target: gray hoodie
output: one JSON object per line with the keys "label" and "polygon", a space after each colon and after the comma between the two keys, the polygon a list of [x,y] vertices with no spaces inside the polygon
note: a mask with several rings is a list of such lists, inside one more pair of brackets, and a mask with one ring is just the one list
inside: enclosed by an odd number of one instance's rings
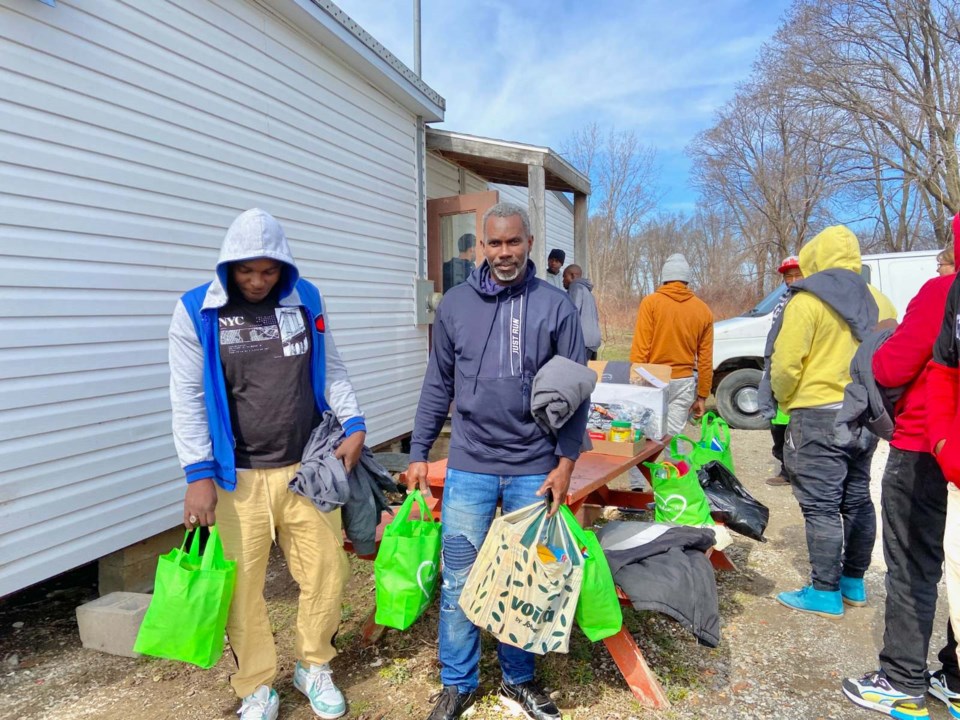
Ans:
{"label": "gray hoodie", "polygon": [[589,351],[594,352],[600,347],[602,340],[597,307],[592,291],[593,285],[589,279],[581,277],[572,281],[568,290],[569,296],[579,313],[585,346]]}

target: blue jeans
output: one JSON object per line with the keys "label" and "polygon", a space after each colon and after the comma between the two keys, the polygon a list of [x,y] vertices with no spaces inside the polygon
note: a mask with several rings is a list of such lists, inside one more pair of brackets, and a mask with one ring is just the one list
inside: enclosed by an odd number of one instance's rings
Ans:
{"label": "blue jeans", "polygon": [[[442,581],[440,599],[439,646],[442,686],[457,686],[459,692],[464,693],[477,689],[479,684],[480,630],[467,619],[458,602],[467,577],[490,528],[499,500],[505,514],[544,500],[534,495],[546,478],[546,474],[506,476],[482,474],[448,469],[444,485],[442,509]],[[534,654],[500,642],[498,656],[504,682],[510,684],[526,682],[534,678]]]}

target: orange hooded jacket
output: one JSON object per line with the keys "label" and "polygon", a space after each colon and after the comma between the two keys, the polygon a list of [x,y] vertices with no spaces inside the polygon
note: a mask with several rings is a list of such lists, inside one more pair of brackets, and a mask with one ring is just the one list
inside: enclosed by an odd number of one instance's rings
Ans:
{"label": "orange hooded jacket", "polygon": [[708,306],[682,282],[669,282],[662,285],[653,293],[643,298],[640,304],[631,348],[630,361],[636,363],[651,363],[671,365],[673,379],[693,377],[695,365],[698,370],[698,397],[707,398],[711,391],[713,372],[712,352],[713,348],[713,316]]}

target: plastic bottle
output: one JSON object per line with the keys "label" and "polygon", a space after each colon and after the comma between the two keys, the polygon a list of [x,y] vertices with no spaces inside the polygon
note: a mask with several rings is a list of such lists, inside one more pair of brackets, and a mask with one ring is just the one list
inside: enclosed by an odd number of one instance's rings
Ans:
{"label": "plastic bottle", "polygon": [[633,442],[633,431],[631,422],[622,420],[616,420],[611,422],[608,438],[610,442]]}

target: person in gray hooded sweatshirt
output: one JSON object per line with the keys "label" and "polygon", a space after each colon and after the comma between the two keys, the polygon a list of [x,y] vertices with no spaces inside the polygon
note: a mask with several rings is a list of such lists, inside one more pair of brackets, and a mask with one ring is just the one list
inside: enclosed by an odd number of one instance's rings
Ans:
{"label": "person in gray hooded sweatshirt", "polygon": [[[457,602],[501,501],[504,514],[525,507],[552,492],[552,514],[567,494],[574,462],[578,459],[586,425],[589,402],[585,400],[557,432],[537,424],[531,410],[532,382],[542,368],[558,354],[583,365],[585,348],[576,309],[563,291],[536,277],[536,268],[528,258],[533,239],[526,210],[516,205],[502,202],[487,210],[482,221],[484,263],[442,298],[433,329],[433,345],[415,419],[406,483],[412,491],[418,484],[427,495],[427,456],[452,407],[452,430],[442,506],[442,577],[439,630],[439,655],[443,688],[434,698],[429,720],[455,720],[472,704],[479,682],[480,630],[469,621]],[[534,654],[501,642],[498,653],[503,679],[500,693],[533,720],[560,719],[559,709],[534,680]]]}
{"label": "person in gray hooded sweatshirt", "polygon": [[271,541],[277,539],[300,590],[295,649],[294,686],[308,697],[315,715],[333,719],[346,713],[344,697],[333,683],[329,662],[336,652],[332,641],[340,623],[342,593],[349,574],[338,510],[322,514],[307,498],[287,490],[313,428],[327,409],[335,412],[346,437],[335,452],[348,472],[358,463],[365,436],[365,421],[332,337],[319,290],[300,276],[279,222],[266,212],[252,208],[236,218],[226,233],[213,281],[185,293],[176,305],[169,333],[170,387],[175,445],[187,481],[183,517],[186,528],[217,525],[227,558],[237,561],[237,578],[226,629],[238,668],[230,682],[241,700],[240,720],[276,720],[280,699],[271,686],[277,672],[277,657],[263,592]]}
{"label": "person in gray hooded sweatshirt", "polygon": [[571,264],[563,271],[563,284],[579,314],[588,360],[596,360],[598,350],[602,342],[599,318],[596,302],[592,294],[593,285],[590,280],[582,277],[582,270],[579,265]]}

